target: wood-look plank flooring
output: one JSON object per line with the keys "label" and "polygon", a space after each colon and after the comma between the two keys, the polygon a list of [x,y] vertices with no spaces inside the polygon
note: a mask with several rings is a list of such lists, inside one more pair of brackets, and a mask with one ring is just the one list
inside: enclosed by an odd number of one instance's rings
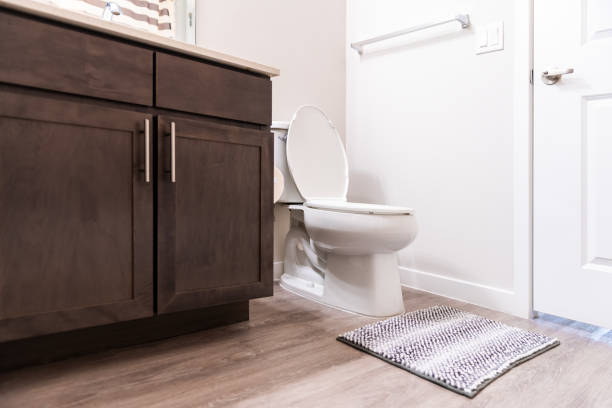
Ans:
{"label": "wood-look plank flooring", "polygon": [[519,327],[559,338],[562,345],[519,366],[495,381],[473,399],[466,398],[336,341],[336,335],[375,320],[341,312],[304,299],[275,286],[275,297],[252,301],[250,321],[135,347],[120,349],[0,374],[0,407],[14,407],[97,406],[124,407],[402,407],[612,407],[612,333],[585,325],[548,316],[533,320],[522,319],[435,295],[406,289],[404,295],[407,311],[439,304],[447,304]]}

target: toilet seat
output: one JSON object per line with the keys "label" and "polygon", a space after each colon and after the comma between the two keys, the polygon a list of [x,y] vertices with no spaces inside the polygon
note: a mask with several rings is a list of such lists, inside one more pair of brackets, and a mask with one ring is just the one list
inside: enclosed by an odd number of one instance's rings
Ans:
{"label": "toilet seat", "polygon": [[345,201],[323,200],[309,200],[304,205],[309,208],[348,213],[364,214],[385,215],[413,215],[413,210],[409,208],[374,204],[349,202]]}
{"label": "toilet seat", "polygon": [[305,200],[305,206],[309,208],[346,213],[382,215],[412,215],[413,210],[409,208],[383,205],[360,203],[354,203],[346,201],[349,180],[348,175],[348,162],[345,151],[337,131],[333,124],[321,110],[315,106],[305,105],[298,109],[289,125],[286,148],[288,167],[299,193]]}

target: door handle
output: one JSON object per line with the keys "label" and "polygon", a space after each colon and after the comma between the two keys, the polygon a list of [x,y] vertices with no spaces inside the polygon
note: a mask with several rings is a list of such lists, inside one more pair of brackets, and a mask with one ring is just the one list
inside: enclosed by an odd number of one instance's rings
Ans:
{"label": "door handle", "polygon": [[560,80],[563,75],[570,74],[574,72],[574,68],[568,68],[562,69],[556,68],[552,68],[542,72],[542,81],[547,85],[552,85],[556,83]]}
{"label": "door handle", "polygon": [[171,122],[171,130],[170,134],[171,148],[171,181],[172,183],[176,183],[176,127],[175,122]]}
{"label": "door handle", "polygon": [[145,126],[145,130],[144,134],[145,138],[145,182],[150,184],[150,123],[149,119],[144,120]]}

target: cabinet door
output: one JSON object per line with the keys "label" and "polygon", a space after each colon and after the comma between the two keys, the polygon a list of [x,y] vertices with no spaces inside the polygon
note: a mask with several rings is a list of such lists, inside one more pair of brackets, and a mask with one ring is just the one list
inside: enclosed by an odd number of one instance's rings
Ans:
{"label": "cabinet door", "polygon": [[29,93],[0,89],[0,210],[3,219],[0,234],[0,342],[149,316],[153,314],[153,184],[145,182],[145,118],[152,124],[151,117],[144,114],[39,96]]}
{"label": "cabinet door", "polygon": [[270,132],[235,126],[222,125],[206,120],[190,120],[166,117],[158,117],[158,314],[191,309],[271,295],[272,291],[273,168],[272,137]]}

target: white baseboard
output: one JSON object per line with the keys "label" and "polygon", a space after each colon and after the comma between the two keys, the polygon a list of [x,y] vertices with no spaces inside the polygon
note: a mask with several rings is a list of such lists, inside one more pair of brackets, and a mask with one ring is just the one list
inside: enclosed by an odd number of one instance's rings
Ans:
{"label": "white baseboard", "polygon": [[523,308],[516,302],[519,300],[513,291],[449,277],[400,266],[400,277],[402,285],[415,289],[470,303],[491,309],[508,313],[522,317],[527,317],[522,315]]}
{"label": "white baseboard", "polygon": [[280,280],[280,278],[284,271],[284,261],[276,261],[274,262],[273,263],[273,277],[274,281],[276,281]]}

